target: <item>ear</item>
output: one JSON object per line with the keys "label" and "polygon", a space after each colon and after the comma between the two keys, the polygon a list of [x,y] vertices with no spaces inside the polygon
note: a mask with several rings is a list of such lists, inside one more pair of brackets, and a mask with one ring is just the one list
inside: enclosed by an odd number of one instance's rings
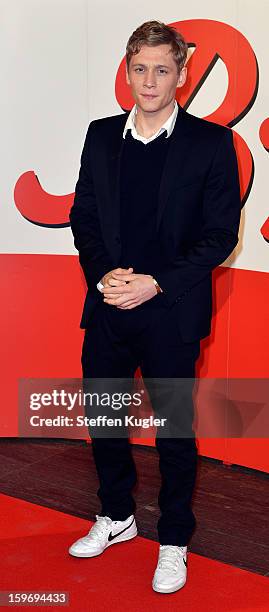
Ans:
{"label": "ear", "polygon": [[126,76],[126,81],[128,85],[130,85],[130,81],[128,72],[127,68],[127,64],[126,66],[125,74]]}
{"label": "ear", "polygon": [[187,68],[185,65],[181,70],[180,75],[179,75],[177,83],[177,87],[181,87],[185,84],[187,76]]}

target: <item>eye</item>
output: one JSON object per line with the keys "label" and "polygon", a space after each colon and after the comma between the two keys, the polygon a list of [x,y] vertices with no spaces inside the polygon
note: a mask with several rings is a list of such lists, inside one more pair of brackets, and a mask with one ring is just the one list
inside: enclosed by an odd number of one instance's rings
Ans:
{"label": "eye", "polygon": [[144,69],[141,67],[137,67],[136,69],[135,67],[135,72],[138,72]]}
{"label": "eye", "polygon": [[163,69],[159,69],[160,73],[163,74],[167,74],[167,70]]}

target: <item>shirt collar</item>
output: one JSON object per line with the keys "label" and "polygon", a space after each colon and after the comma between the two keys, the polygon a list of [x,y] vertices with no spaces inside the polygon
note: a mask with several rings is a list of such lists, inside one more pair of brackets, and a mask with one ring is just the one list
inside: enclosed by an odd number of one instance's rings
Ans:
{"label": "shirt collar", "polygon": [[178,112],[178,105],[175,99],[174,110],[165,122],[159,129],[158,131],[149,138],[146,138],[137,133],[134,120],[137,113],[137,109],[136,105],[133,106],[128,116],[124,129],[123,134],[123,138],[125,138],[127,130],[131,129],[132,136],[137,139],[141,140],[145,143],[149,142],[158,136],[164,131],[167,131],[166,139],[170,136],[174,128]]}

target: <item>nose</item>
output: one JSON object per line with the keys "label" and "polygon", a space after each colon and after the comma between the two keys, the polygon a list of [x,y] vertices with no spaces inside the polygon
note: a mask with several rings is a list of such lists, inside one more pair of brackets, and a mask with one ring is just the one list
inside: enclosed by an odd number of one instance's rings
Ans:
{"label": "nose", "polygon": [[151,88],[155,87],[156,83],[156,79],[155,75],[153,71],[149,71],[145,74],[144,83],[144,87],[151,89]]}

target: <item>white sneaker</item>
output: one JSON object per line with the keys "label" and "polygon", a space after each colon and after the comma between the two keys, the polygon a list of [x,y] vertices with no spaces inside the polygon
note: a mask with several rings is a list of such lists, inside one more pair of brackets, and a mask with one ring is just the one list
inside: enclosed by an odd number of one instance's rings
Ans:
{"label": "white sneaker", "polygon": [[187,546],[160,545],[158,563],[154,575],[152,583],[153,590],[163,593],[170,593],[176,591],[184,586],[187,576]]}
{"label": "white sneaker", "polygon": [[114,521],[109,517],[96,515],[96,521],[86,536],[79,539],[69,548],[69,553],[74,556],[79,557],[92,557],[100,554],[109,546],[115,543],[122,542],[131,539],[137,535],[137,528],[134,515],[130,515],[125,521]]}

